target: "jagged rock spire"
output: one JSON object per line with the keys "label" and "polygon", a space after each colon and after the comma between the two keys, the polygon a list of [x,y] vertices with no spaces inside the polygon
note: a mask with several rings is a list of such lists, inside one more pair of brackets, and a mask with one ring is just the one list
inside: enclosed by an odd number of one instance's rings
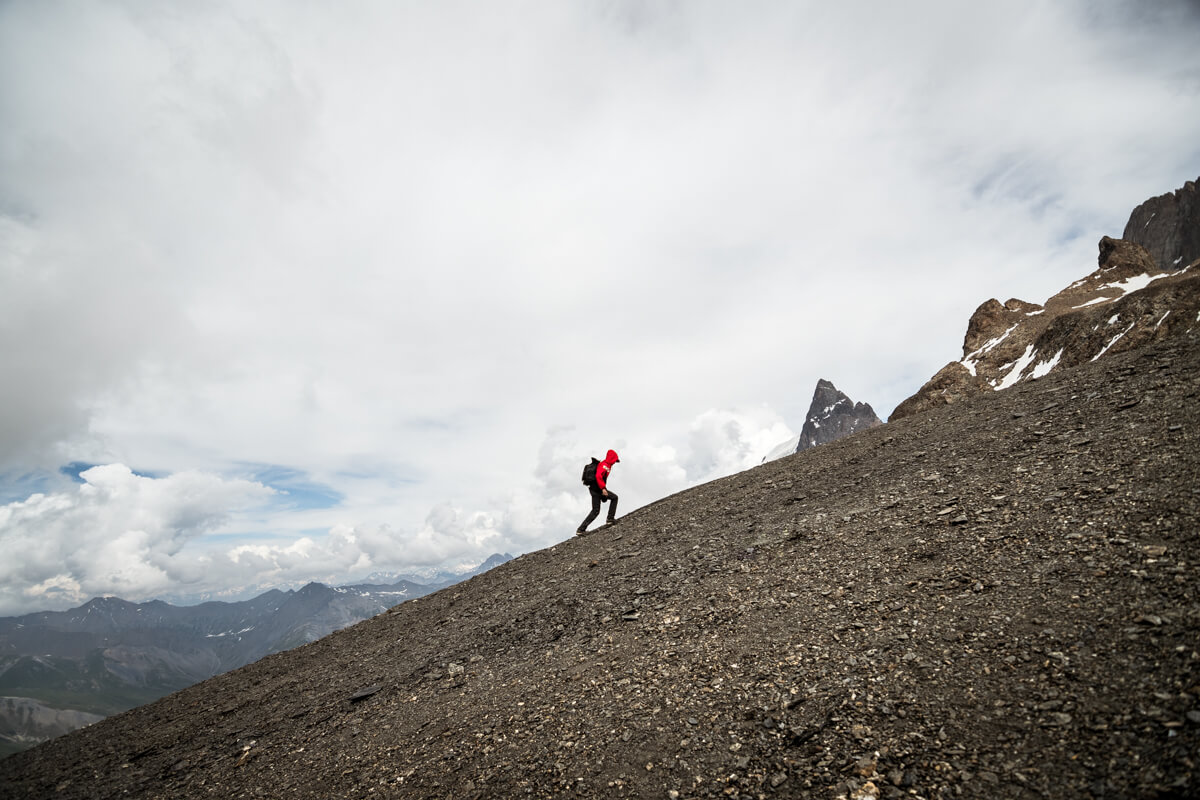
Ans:
{"label": "jagged rock spire", "polygon": [[795,453],[818,445],[827,443],[859,431],[883,424],[870,405],[862,402],[856,403],[827,380],[819,379]]}

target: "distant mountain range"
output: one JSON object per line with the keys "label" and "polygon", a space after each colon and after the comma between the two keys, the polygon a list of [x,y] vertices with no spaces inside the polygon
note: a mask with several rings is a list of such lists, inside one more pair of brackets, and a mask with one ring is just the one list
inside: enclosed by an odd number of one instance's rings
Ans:
{"label": "distant mountain range", "polygon": [[510,554],[495,554],[475,569],[460,573],[435,572],[426,583],[405,579],[384,583],[365,583],[334,587],[314,582],[294,591],[271,590],[244,602],[208,602],[192,606],[176,606],[160,601],[133,603],[114,597],[96,598],[77,608],[60,612],[43,612],[0,619],[0,756],[12,753],[117,712],[123,711],[272,654],[314,641],[330,633],[376,615],[408,599],[420,597],[486,571],[513,558]]}

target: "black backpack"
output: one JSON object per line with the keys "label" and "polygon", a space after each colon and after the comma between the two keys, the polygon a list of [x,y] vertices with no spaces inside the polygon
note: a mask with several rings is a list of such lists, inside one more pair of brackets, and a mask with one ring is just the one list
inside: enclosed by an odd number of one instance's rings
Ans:
{"label": "black backpack", "polygon": [[584,485],[591,487],[596,486],[596,471],[600,461],[593,457],[590,463],[584,467],[582,474],[582,481]]}

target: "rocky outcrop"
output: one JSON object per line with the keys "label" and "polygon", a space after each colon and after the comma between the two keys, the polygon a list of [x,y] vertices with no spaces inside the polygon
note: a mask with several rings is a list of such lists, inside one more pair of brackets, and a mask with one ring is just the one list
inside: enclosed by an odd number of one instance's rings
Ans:
{"label": "rocky outcrop", "polygon": [[1176,269],[1200,259],[1200,200],[1197,196],[1196,182],[1188,181],[1181,189],[1146,201],[1133,211],[1121,237],[1144,247],[1162,270]]}
{"label": "rocky outcrop", "polygon": [[862,430],[883,424],[869,404],[861,402],[856,403],[827,380],[819,379],[813,397],[795,452],[801,452],[806,449],[831,442]]}
{"label": "rocky outcrop", "polygon": [[1200,493],[1200,341],[1185,334],[916,417],[911,417],[661,499],[591,536],[567,540],[323,638],[0,761],[0,795],[24,798],[549,798],[986,798],[990,800],[1196,797],[1200,789],[1200,655]]}
{"label": "rocky outcrop", "polygon": [[[1072,366],[1200,328],[1200,261],[1196,255],[1178,265],[1187,255],[1173,256],[1172,266],[1165,268],[1137,241],[1104,237],[1099,242],[1098,268],[1040,305],[1016,299],[986,301],[971,316],[964,339],[962,360],[947,364],[915,393],[897,406],[888,421],[928,411],[988,391],[1008,388],[1024,381],[1039,379],[1056,369]],[[1129,225],[1146,214],[1153,217],[1140,225],[1155,236],[1147,238],[1163,252],[1200,255],[1200,247],[1191,248],[1200,233],[1200,223],[1195,214],[1195,187],[1190,181],[1186,188],[1139,206]],[[1160,216],[1173,222],[1169,234],[1156,221]]]}

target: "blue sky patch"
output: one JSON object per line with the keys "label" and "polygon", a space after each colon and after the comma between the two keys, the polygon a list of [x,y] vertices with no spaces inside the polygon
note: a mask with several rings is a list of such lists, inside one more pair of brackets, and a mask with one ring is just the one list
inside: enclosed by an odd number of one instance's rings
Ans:
{"label": "blue sky patch", "polygon": [[328,508],[340,505],[344,499],[344,495],[332,487],[312,480],[302,471],[281,465],[259,464],[247,465],[250,471],[250,478],[280,492],[282,496],[277,499],[279,505],[292,510],[304,510]]}

